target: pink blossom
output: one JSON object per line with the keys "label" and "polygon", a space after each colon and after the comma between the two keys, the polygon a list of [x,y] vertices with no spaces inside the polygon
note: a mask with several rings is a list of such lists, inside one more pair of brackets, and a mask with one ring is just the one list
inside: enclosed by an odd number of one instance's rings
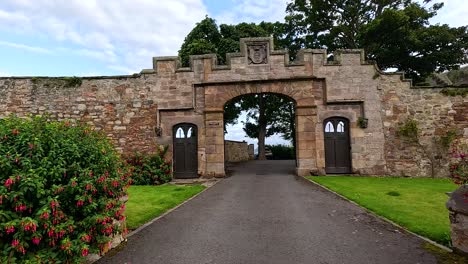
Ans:
{"label": "pink blossom", "polygon": [[15,232],[15,227],[13,226],[8,226],[10,227],[6,227],[6,233],[9,234]]}
{"label": "pink blossom", "polygon": [[37,237],[33,237],[32,240],[32,242],[36,245],[38,245],[40,243],[41,239],[42,238]]}
{"label": "pink blossom", "polygon": [[14,180],[10,178],[8,178],[5,182],[6,183],[4,185],[8,188],[10,188],[11,185],[14,184]]}
{"label": "pink blossom", "polygon": [[14,239],[11,244],[14,248],[15,247],[19,245],[19,241],[15,239]]}

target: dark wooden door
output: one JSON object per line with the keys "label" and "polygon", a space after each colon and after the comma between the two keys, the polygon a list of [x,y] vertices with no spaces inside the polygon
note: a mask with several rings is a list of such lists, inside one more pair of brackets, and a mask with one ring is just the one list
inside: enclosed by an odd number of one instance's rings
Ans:
{"label": "dark wooden door", "polygon": [[198,177],[197,172],[198,167],[197,150],[197,127],[192,124],[184,124],[186,123],[176,125],[173,130],[174,144],[174,152],[173,156],[174,160],[174,178],[194,178]]}
{"label": "dark wooden door", "polygon": [[349,123],[347,119],[338,117],[334,117],[325,120],[324,124],[325,146],[325,153],[326,173],[331,174],[340,174],[351,173],[351,153],[349,127]]}

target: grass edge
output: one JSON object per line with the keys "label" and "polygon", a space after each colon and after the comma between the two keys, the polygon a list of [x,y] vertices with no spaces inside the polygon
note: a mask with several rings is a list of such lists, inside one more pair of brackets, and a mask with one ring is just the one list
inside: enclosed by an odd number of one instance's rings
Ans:
{"label": "grass edge", "polygon": [[219,183],[220,181],[218,180],[213,184],[209,186],[205,186],[205,188],[201,191],[187,199],[182,202],[174,207],[169,209],[160,215],[155,217],[152,219],[146,222],[134,230],[127,234],[126,239],[124,240],[126,240],[130,237],[140,232],[145,228],[155,222],[164,217],[172,212],[185,204],[203,193],[207,190]]}

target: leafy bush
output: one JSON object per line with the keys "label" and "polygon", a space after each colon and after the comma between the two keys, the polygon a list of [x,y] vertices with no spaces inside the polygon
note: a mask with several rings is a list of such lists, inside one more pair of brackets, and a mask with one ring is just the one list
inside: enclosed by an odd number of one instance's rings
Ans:
{"label": "leafy bush", "polygon": [[26,119],[11,116],[0,120],[0,247],[2,251],[0,263],[80,263],[83,257],[91,253],[99,253],[107,246],[114,234],[124,231],[117,222],[124,219],[123,212],[125,207],[120,198],[126,195],[126,189],[129,185],[129,178],[120,167],[121,163],[111,144],[103,134],[94,131],[87,127],[68,122],[48,122],[46,117],[34,117]]}
{"label": "leafy bush", "polygon": [[282,145],[267,145],[268,148],[272,151],[273,159],[280,160],[286,160],[295,159],[296,157],[296,155],[294,147],[290,146]]}
{"label": "leafy bush", "polygon": [[451,152],[453,156],[453,160],[451,163],[449,168],[451,177],[454,182],[455,183],[460,185],[468,183],[468,146],[467,142],[464,142],[460,139],[453,141]]}
{"label": "leafy bush", "polygon": [[131,175],[133,185],[157,185],[166,183],[171,181],[172,177],[171,166],[171,162],[164,159],[164,155],[167,153],[168,147],[160,146],[155,153],[149,154],[144,154],[136,153],[126,158],[126,162],[129,168]]}

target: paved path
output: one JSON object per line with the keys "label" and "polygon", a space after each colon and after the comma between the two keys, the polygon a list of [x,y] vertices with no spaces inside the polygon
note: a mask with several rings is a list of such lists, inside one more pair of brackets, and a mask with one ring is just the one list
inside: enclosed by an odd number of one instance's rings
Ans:
{"label": "paved path", "polygon": [[436,263],[436,259],[421,248],[423,242],[419,239],[407,234],[400,233],[391,225],[365,213],[362,209],[319,188],[295,179],[293,175],[294,163],[287,161],[255,161],[236,166],[232,175],[173,212],[128,239],[128,244],[117,253],[103,258],[98,263],[185,263],[189,264],[206,263],[228,264],[233,263],[271,264],[308,263],[353,264],[380,263]]}

